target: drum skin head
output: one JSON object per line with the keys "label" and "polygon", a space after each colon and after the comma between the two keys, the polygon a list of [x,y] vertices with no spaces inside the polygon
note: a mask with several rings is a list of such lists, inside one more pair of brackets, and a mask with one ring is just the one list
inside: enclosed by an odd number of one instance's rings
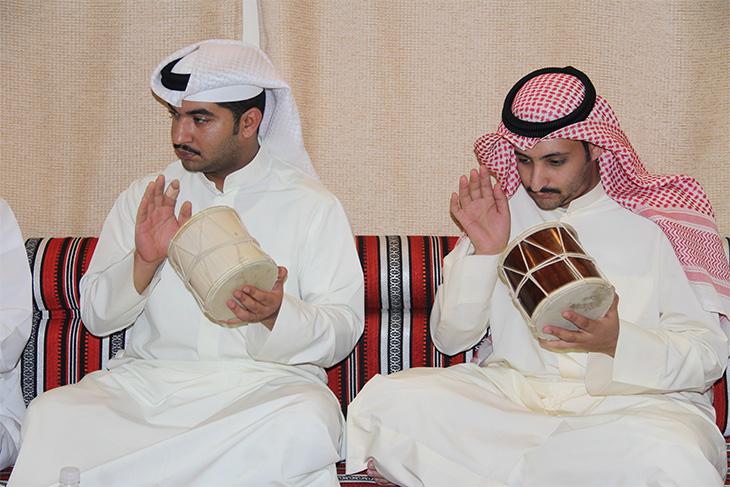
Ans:
{"label": "drum skin head", "polygon": [[575,325],[561,316],[562,312],[570,310],[582,315],[590,319],[597,319],[603,317],[611,306],[614,296],[614,289],[608,282],[600,278],[589,278],[570,283],[548,296],[539,304],[534,313],[530,323],[537,337],[547,340],[553,340],[557,339],[552,335],[542,332],[543,327],[548,326],[560,327],[570,330],[578,330]]}
{"label": "drum skin head", "polygon": [[247,324],[248,323],[239,323],[232,325],[227,324],[226,320],[236,320],[237,318],[226,304],[228,300],[234,299],[233,292],[245,286],[251,286],[266,291],[271,291],[276,281],[278,274],[278,268],[272,260],[265,260],[241,265],[234,269],[226,276],[220,279],[210,291],[205,300],[204,312],[209,319],[221,325],[235,327]]}

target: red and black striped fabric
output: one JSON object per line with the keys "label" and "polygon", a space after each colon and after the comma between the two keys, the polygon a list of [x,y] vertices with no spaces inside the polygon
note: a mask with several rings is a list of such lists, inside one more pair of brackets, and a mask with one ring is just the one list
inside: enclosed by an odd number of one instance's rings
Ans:
{"label": "red and black striped fabric", "polygon": [[328,370],[328,384],[339,399],[344,412],[351,401],[370,378],[377,374],[388,374],[412,367],[432,366],[441,367],[470,360],[473,354],[473,350],[451,357],[444,355],[435,349],[429,333],[428,322],[436,288],[441,279],[441,264],[444,256],[452,249],[456,242],[456,237],[400,236],[357,236],[356,242],[365,278],[365,329],[362,337],[351,354],[343,362]]}
{"label": "red and black striped fabric", "polygon": [[87,373],[100,369],[116,352],[124,347],[124,332],[120,332],[103,339],[91,335],[81,322],[79,300],[79,281],[86,270],[97,243],[97,238],[60,238],[30,239],[26,241],[26,249],[33,278],[33,325],[30,338],[21,358],[21,388],[26,403],[42,392],[60,386],[77,382]]}
{"label": "red and black striped fabric", "polygon": [[[441,281],[442,259],[456,244],[456,237],[422,236],[356,236],[357,246],[365,278],[365,329],[362,337],[353,351],[345,360],[327,371],[330,387],[338,398],[345,413],[348,404],[374,374],[388,374],[412,367],[428,366],[443,367],[470,360],[475,350],[450,357],[437,352],[430,338],[428,322],[436,288]],[[33,277],[34,319],[32,334],[22,356],[21,386],[26,403],[42,392],[63,385],[77,382],[87,373],[100,369],[125,343],[124,331],[102,339],[91,335],[80,320],[78,285],[81,277],[86,270],[98,240],[94,237],[80,238],[44,238],[26,240],[26,248]],[[727,372],[713,388],[718,427],[730,437],[727,406],[730,401]],[[344,464],[337,464],[341,484],[349,486],[374,485],[373,481],[363,474],[344,475]],[[4,485],[10,472],[6,469],[0,473],[0,485]]]}

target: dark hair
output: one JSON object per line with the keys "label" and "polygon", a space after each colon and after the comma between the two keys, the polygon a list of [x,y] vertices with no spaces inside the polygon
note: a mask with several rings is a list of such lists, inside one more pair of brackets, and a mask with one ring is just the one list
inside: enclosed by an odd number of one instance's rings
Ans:
{"label": "dark hair", "polygon": [[265,108],[266,96],[266,89],[253,98],[246,100],[231,102],[217,102],[218,105],[231,111],[234,119],[233,134],[237,134],[239,130],[241,116],[247,111],[252,108],[258,108],[263,117]]}
{"label": "dark hair", "polygon": [[586,160],[589,161],[591,157],[589,144],[587,141],[581,140],[580,141],[583,146],[585,152]]}

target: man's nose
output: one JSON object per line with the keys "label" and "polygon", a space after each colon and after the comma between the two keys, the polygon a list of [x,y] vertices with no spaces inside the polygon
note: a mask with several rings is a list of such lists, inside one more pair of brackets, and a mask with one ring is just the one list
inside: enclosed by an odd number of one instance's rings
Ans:
{"label": "man's nose", "polygon": [[192,131],[190,130],[191,126],[191,122],[184,119],[180,119],[176,120],[173,120],[171,130],[172,142],[177,145],[181,144],[185,144],[191,142],[191,137]]}
{"label": "man's nose", "polygon": [[530,189],[534,192],[538,192],[542,189],[548,186],[548,176],[545,170],[539,165],[535,164],[532,171],[531,175],[530,184],[529,183]]}

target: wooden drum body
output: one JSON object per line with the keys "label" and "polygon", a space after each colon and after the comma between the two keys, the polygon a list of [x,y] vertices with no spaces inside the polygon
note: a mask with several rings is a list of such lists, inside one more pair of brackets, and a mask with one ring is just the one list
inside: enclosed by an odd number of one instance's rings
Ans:
{"label": "wooden drum body", "polygon": [[227,326],[226,320],[234,320],[237,318],[225,303],[233,298],[233,292],[247,285],[268,291],[272,289],[277,277],[278,271],[276,263],[260,249],[256,240],[251,237],[234,209],[226,206],[213,206],[197,213],[181,227],[171,240],[168,249],[168,258],[173,268],[193,295],[204,313],[211,321]]}
{"label": "wooden drum body", "polygon": [[547,223],[530,228],[511,242],[501,256],[498,269],[499,276],[509,289],[511,297],[537,337],[550,340],[556,338],[541,331],[546,324],[576,331],[576,326],[561,316],[562,312],[570,310],[592,319],[603,317],[613,302],[614,290],[598,269],[594,261],[582,248],[572,227],[562,223]]}

